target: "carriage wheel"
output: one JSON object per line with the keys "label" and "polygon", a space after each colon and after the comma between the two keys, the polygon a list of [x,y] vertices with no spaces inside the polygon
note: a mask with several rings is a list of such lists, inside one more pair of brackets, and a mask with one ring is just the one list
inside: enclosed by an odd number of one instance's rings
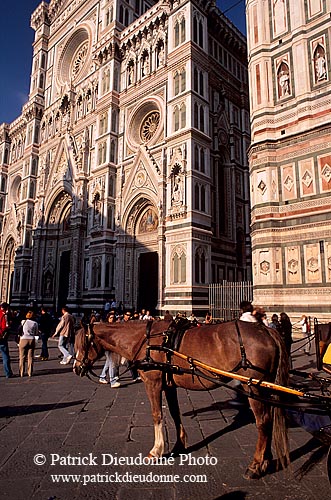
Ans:
{"label": "carriage wheel", "polygon": [[327,457],[327,470],[329,482],[331,485],[331,446],[330,446]]}

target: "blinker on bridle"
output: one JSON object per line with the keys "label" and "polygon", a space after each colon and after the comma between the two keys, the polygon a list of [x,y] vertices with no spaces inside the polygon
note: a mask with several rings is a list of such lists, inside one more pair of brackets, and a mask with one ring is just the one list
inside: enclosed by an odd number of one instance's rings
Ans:
{"label": "blinker on bridle", "polygon": [[88,355],[90,348],[90,347],[94,345],[94,338],[93,325],[89,323],[88,327],[88,331],[85,330],[84,337],[85,335],[84,350],[83,359],[81,360],[78,359],[79,363],[80,363],[79,368],[79,376],[82,377],[86,375],[88,376],[88,373],[94,373],[88,365]]}

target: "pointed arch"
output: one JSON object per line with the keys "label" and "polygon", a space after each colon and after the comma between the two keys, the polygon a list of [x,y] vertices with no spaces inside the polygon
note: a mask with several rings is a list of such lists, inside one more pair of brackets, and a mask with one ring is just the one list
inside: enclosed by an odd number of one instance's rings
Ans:
{"label": "pointed arch", "polygon": [[10,299],[12,291],[12,285],[14,269],[15,257],[15,243],[14,239],[10,236],[3,246],[2,261],[1,269],[2,273],[2,287],[1,296],[4,301],[10,302]]}
{"label": "pointed arch", "polygon": [[187,257],[185,249],[183,245],[179,245],[174,248],[171,257],[171,280],[173,284],[186,283],[186,273]]}

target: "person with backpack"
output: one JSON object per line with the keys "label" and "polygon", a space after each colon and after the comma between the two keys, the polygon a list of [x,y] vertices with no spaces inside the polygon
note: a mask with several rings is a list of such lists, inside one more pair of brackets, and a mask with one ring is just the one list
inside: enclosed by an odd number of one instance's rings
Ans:
{"label": "person with backpack", "polygon": [[3,302],[0,306],[0,350],[2,357],[4,370],[6,378],[10,378],[13,377],[13,373],[12,373],[10,357],[8,344],[9,328],[10,324],[9,317],[9,303]]}

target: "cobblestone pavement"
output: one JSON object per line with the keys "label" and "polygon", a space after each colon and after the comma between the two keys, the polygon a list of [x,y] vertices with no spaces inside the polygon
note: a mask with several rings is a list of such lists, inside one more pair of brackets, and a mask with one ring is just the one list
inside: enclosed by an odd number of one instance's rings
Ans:
{"label": "cobblestone pavement", "polygon": [[[231,401],[232,391],[222,388],[209,392],[190,392],[179,390],[180,405],[189,441],[189,460],[182,463],[177,458],[174,465],[114,465],[115,459],[144,457],[151,447],[153,440],[153,429],[149,405],[143,383],[135,383],[124,374],[120,389],[111,389],[109,385],[96,384],[85,378],[81,379],[74,375],[70,366],[59,365],[57,345],[50,341],[51,360],[44,362],[36,359],[34,377],[4,379],[1,366],[0,393],[0,498],[8,500],[71,500],[82,499],[101,500],[105,499],[128,500],[191,500],[195,499],[212,500],[249,500],[265,498],[279,500],[310,500],[331,498],[331,488],[327,479],[326,454],[328,450],[301,428],[290,428],[291,470],[271,473],[259,481],[247,481],[242,477],[252,457],[256,439],[256,430],[249,410],[244,406],[234,406]],[[174,427],[164,403],[167,450],[171,449],[175,438]],[[299,352],[294,355],[295,366],[304,370],[314,368],[313,358]],[[18,355],[16,345],[10,342],[14,373],[18,374]],[[75,457],[81,465],[70,465],[68,456]],[[114,475],[119,482],[105,482],[110,474]],[[130,482],[138,474],[146,476],[138,482]],[[167,475],[170,482],[160,482],[160,475]],[[211,457],[217,465],[210,464],[206,457]],[[99,373],[102,365],[101,361],[95,369]],[[171,481],[171,475],[179,476]]]}

